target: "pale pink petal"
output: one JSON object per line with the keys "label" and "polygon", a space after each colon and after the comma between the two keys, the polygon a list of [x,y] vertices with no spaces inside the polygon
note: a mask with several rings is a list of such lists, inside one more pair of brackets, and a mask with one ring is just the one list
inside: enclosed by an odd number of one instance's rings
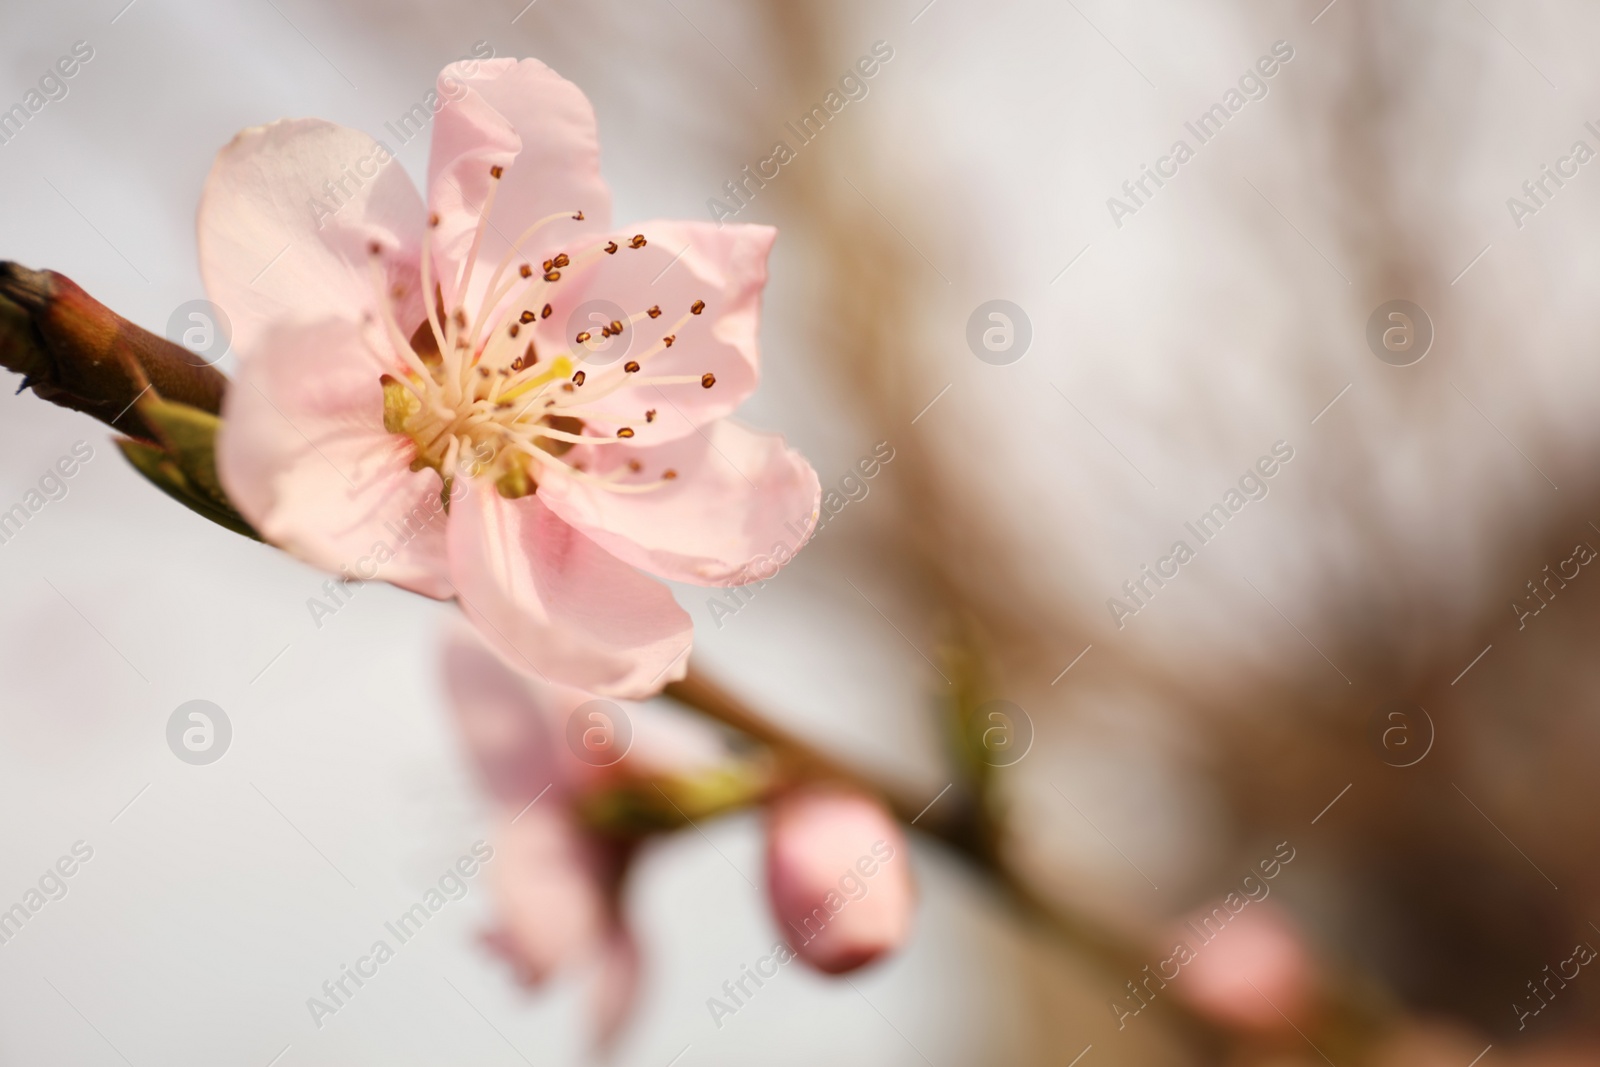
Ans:
{"label": "pale pink petal", "polygon": [[231,501],[266,540],[321,568],[355,578],[385,580],[435,598],[451,596],[445,551],[447,516],[440,502],[442,481],[434,470],[410,471],[413,447],[407,439],[387,433],[382,426],[382,373],[387,356],[361,326],[341,318],[309,323],[287,322],[263,334],[254,352],[241,360],[239,375],[226,394],[217,444],[218,474]]}
{"label": "pale pink petal", "polygon": [[453,506],[448,534],[450,570],[464,610],[490,644],[512,663],[551,683],[578,687],[600,696],[641,698],[684,676],[692,632],[692,622],[664,586],[629,567],[554,515],[535,494],[509,501],[484,484],[477,486]]}
{"label": "pale pink petal", "polygon": [[490,795],[515,811],[537,797],[554,805],[564,804],[579,775],[566,748],[563,730],[567,713],[591,697],[580,691],[547,685],[509,667],[470,626],[456,618],[445,636],[443,675],[466,748],[474,760]]}
{"label": "pale pink petal", "polygon": [[491,166],[504,168],[486,232],[473,279],[481,285],[523,231],[548,215],[584,213],[583,221],[564,218],[551,224],[523,245],[518,260],[539,263],[561,248],[572,250],[610,226],[611,196],[600,175],[598,135],[592,105],[576,86],[535,59],[456,62],[440,73],[437,90],[445,104],[434,120],[429,168],[429,207],[441,219],[433,234],[435,257],[447,302],[453,307],[461,299],[456,289],[457,271],[467,256],[492,184]]}
{"label": "pale pink petal", "polygon": [[379,292],[371,274],[369,246],[376,241],[385,251],[385,288],[399,284],[408,291],[400,318],[410,332],[422,319],[416,279],[425,208],[404,169],[369,135],[320,120],[286,120],[245,130],[218,154],[203,191],[198,217],[200,268],[208,296],[230,318],[234,350],[252,354],[269,325],[282,318],[313,319],[335,316],[356,320],[378,308]]}
{"label": "pale pink petal", "polygon": [[617,922],[607,936],[590,993],[591,1009],[594,1019],[594,1050],[603,1056],[614,1048],[637,1002],[642,968],[639,947],[633,934],[624,926]]}
{"label": "pale pink petal", "polygon": [[[777,232],[768,226],[712,224],[688,221],[654,221],[614,234],[620,248],[613,256],[603,253],[591,265],[567,270],[548,298],[554,314],[540,323],[536,339],[542,359],[554,355],[584,356],[570,317],[598,300],[614,306],[625,328],[620,347],[613,340],[586,370],[586,382],[573,398],[581,407],[606,414],[594,429],[609,434],[622,424],[636,431],[630,447],[647,447],[688,436],[697,428],[733,412],[758,386],[760,299],[767,277],[767,259]],[[689,381],[666,385],[637,384],[656,377],[688,377]],[[598,343],[598,326],[586,320],[576,328],[592,333],[590,344]],[[631,234],[645,234],[648,243],[637,250],[628,246]],[[641,364],[636,375],[622,372],[630,359]],[[660,317],[629,321],[659,306]],[[706,389],[701,378],[712,373],[714,384]],[[705,306],[698,315],[690,310],[701,300]],[[667,336],[675,338],[669,348],[662,345]]]}
{"label": "pale pink petal", "polygon": [[498,943],[530,984],[544,982],[553,972],[599,949],[609,926],[609,908],[603,878],[604,857],[569,819],[563,808],[539,802],[507,822],[496,835],[494,860],[489,865],[499,931]]}
{"label": "pale pink petal", "polygon": [[539,495],[555,513],[621,559],[665,579],[707,585],[735,585],[771,577],[808,539],[818,514],[820,487],[816,474],[802,456],[787,447],[780,435],[757,432],[723,419],[692,436],[650,449],[625,451],[609,446],[591,447],[590,473],[605,475],[617,467],[638,461],[642,469],[624,480],[634,484],[658,481],[670,469],[677,476],[651,492],[627,493],[571,478],[552,477],[542,484]]}
{"label": "pale pink petal", "polygon": [[916,900],[909,853],[898,824],[878,801],[859,794],[814,786],[780,798],[770,809],[767,831],[767,871],[772,911],[782,933],[801,959],[825,973],[842,973],[862,966],[903,944],[909,935]]}
{"label": "pale pink petal", "polygon": [[[603,787],[620,778],[690,773],[724,764],[731,754],[725,736],[699,717],[631,701],[607,701],[580,690],[548,684],[507,664],[460,615],[451,615],[444,638],[443,676],[467,750],[492,796],[515,810],[551,787],[546,799],[561,803],[584,790]],[[585,730],[597,723],[591,716],[596,702],[626,740],[618,740],[620,759],[580,759],[574,751],[573,718],[578,717]]]}
{"label": "pale pink petal", "polygon": [[[1199,945],[1191,927],[1182,928],[1197,956],[1181,967],[1181,974],[1174,984],[1179,995],[1198,1010],[1224,1023],[1244,1029],[1283,1030],[1304,1023],[1311,1009],[1314,986],[1314,967],[1303,939],[1288,916],[1273,904],[1248,902],[1211,940]],[[1203,919],[1218,922],[1209,912]]]}

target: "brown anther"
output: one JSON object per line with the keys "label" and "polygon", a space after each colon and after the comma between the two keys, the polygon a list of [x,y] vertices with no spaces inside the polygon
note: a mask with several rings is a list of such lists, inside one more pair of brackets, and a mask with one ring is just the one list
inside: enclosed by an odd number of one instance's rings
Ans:
{"label": "brown anther", "polygon": [[632,472],[637,473],[642,469],[642,463],[637,460],[629,460],[627,465],[629,470]]}
{"label": "brown anther", "polygon": [[631,360],[624,364],[624,371],[627,373],[637,373],[640,369],[640,364],[636,361],[631,361]]}
{"label": "brown anther", "polygon": [[531,277],[532,273],[532,269],[531,265],[526,263],[521,265],[519,272],[521,277],[525,279]]}
{"label": "brown anther", "polygon": [[629,427],[623,427],[617,430],[617,437],[625,439],[635,437],[635,431]]}
{"label": "brown anther", "polygon": [[663,338],[663,342],[664,346],[669,348],[675,343],[675,335],[669,335]]}
{"label": "brown anther", "polygon": [[570,257],[564,253],[560,253],[553,260],[555,266],[559,268],[570,265]]}
{"label": "brown anther", "polygon": [[579,344],[585,343],[591,339],[591,333],[588,331],[582,331],[576,335],[575,341]]}
{"label": "brown anther", "polygon": [[580,370],[573,375],[572,380],[573,384],[581,386],[586,381],[586,371]]}
{"label": "brown anther", "polygon": [[614,254],[618,251],[618,246],[613,240],[604,247],[604,251],[609,254]]}
{"label": "brown anther", "polygon": [[659,306],[652,306],[647,312],[648,316],[653,319],[661,316],[662,312]]}
{"label": "brown anther", "polygon": [[620,335],[623,331],[624,328],[622,322],[613,320],[609,325],[611,333],[615,335]]}
{"label": "brown anther", "polygon": [[513,323],[509,326],[508,333],[510,337],[515,338],[520,331],[520,325],[517,323]]}
{"label": "brown anther", "polygon": [[503,175],[503,167],[499,165],[495,165],[490,168],[491,177],[495,179],[500,179]]}
{"label": "brown anther", "polygon": [[675,469],[668,468],[663,473],[662,478],[669,481],[676,479],[678,475]]}
{"label": "brown anther", "polygon": [[657,409],[649,409],[646,413],[646,419],[647,423],[653,423],[657,414]]}
{"label": "brown anther", "polygon": [[697,300],[690,306],[691,313],[697,315],[701,314],[704,310],[706,305],[704,300]]}
{"label": "brown anther", "polygon": [[552,313],[552,306],[548,303],[543,306],[540,316],[542,318],[548,318]]}
{"label": "brown anther", "polygon": [[562,388],[564,392],[570,393],[574,391],[574,387],[572,383],[568,382],[563,384]]}
{"label": "brown anther", "polygon": [[379,255],[382,251],[381,246],[377,241],[371,241],[368,245],[368,250],[370,255],[375,256]]}
{"label": "brown anther", "polygon": [[542,268],[544,271],[548,272],[552,270],[554,266],[553,260],[546,259],[548,260],[543,261]]}
{"label": "brown anther", "polygon": [[561,275],[560,275],[559,271],[551,270],[543,274],[543,279],[548,282],[554,282],[559,280]]}
{"label": "brown anther", "polygon": [[582,221],[586,218],[583,212],[581,210],[571,217],[576,221]]}
{"label": "brown anther", "polygon": [[405,296],[405,290],[402,285],[396,284],[391,288],[390,293],[392,300],[399,301]]}
{"label": "brown anther", "polygon": [[440,216],[436,213],[430,213],[428,220],[429,227],[437,227],[440,223]]}
{"label": "brown anther", "polygon": [[603,326],[601,332],[602,338],[608,338],[612,335],[609,326]]}
{"label": "brown anther", "polygon": [[478,373],[481,378],[489,378],[491,371],[489,367],[479,366],[477,369]]}
{"label": "brown anther", "polygon": [[454,313],[454,319],[459,329],[464,329],[468,326],[467,318],[463,309],[458,308]]}
{"label": "brown anther", "polygon": [[630,240],[630,248],[636,249],[644,247],[648,242],[643,234],[637,234]]}
{"label": "brown anther", "polygon": [[707,372],[702,376],[701,381],[703,388],[709,389],[714,385],[716,380],[713,373]]}
{"label": "brown anther", "polygon": [[524,310],[519,317],[519,321],[524,324],[528,324],[535,321],[535,314],[530,310]]}

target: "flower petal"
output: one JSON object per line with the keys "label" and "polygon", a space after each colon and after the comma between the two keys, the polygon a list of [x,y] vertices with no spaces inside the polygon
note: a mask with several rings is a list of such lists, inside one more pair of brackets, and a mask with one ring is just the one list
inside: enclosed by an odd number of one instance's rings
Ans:
{"label": "flower petal", "polygon": [[446,515],[441,503],[442,481],[434,470],[410,471],[413,446],[383,429],[381,373],[386,363],[355,323],[330,318],[318,323],[285,323],[264,334],[250,356],[241,359],[239,376],[226,394],[217,444],[218,474],[231,501],[266,540],[319,567],[357,579],[382,579],[434,598],[450,597],[445,546]]}
{"label": "flower petal", "polygon": [[434,122],[429,168],[429,207],[441,219],[432,236],[445,299],[453,308],[462,300],[456,289],[457,273],[467,256],[492,183],[491,167],[503,167],[489,228],[485,232],[474,280],[482,285],[523,230],[550,214],[583,212],[584,220],[558,219],[524,245],[520,259],[538,264],[562,248],[574,248],[610,226],[611,196],[600,175],[598,134],[592,106],[579,88],[535,59],[499,59],[453,63],[439,74],[438,93],[446,103]]}
{"label": "flower petal", "polygon": [[231,321],[233,349],[250,354],[274,321],[289,317],[313,319],[335,316],[357,319],[377,308],[380,295],[371,275],[369,245],[378,242],[390,267],[385,285],[403,284],[410,292],[402,321],[412,328],[421,321],[421,302],[415,282],[424,217],[423,203],[409,178],[384,147],[364,133],[319,120],[285,120],[243,131],[218,154],[206,183],[198,214],[200,268],[209,298],[221,307]]}
{"label": "flower petal", "polygon": [[540,802],[516,816],[509,814],[496,835],[493,861],[489,865],[500,935],[495,942],[530,985],[541,983],[556,970],[601,948],[612,918],[602,872],[604,861],[597,845],[582,834],[565,808]]}
{"label": "flower petal", "polygon": [[775,919],[801,959],[830,975],[853,970],[902,945],[909,935],[915,902],[909,852],[898,824],[875,799],[829,787],[809,787],[784,796],[770,809],[767,832],[768,887]]}
{"label": "flower petal", "polygon": [[568,713],[591,697],[582,691],[548,685],[509,667],[484,641],[476,630],[456,616],[444,639],[443,676],[464,742],[490,794],[496,800],[516,811],[536,798],[560,805],[589,768],[577,764],[564,747],[562,731]]}
{"label": "flower petal", "polygon": [[580,688],[604,697],[641,698],[684,676],[692,634],[692,622],[664,586],[634,570],[557,517],[536,494],[509,501],[487,485],[477,485],[453,506],[448,534],[450,570],[464,610],[490,644],[515,666],[525,666],[548,682]]}
{"label": "flower petal", "polygon": [[780,435],[757,432],[723,419],[691,437],[649,449],[625,451],[612,446],[585,448],[592,453],[591,473],[604,476],[617,466],[636,460],[643,467],[631,482],[654,482],[670,469],[677,476],[654,491],[639,493],[616,492],[597,485],[555,475],[541,484],[539,495],[554,512],[622,560],[665,579],[707,585],[735,585],[769,577],[809,539],[818,515],[820,488],[816,474],[803,457],[786,446]]}
{"label": "flower petal", "polygon": [[601,1058],[614,1049],[637,1004],[642,970],[639,945],[630,930],[619,922],[613,926],[606,939],[590,992],[591,1011],[594,1019],[593,1048]]}
{"label": "flower petal", "polygon": [[[643,317],[625,328],[622,346],[612,343],[590,355],[585,384],[572,399],[579,407],[607,413],[606,433],[622,424],[634,429],[633,447],[644,447],[688,436],[698,427],[729,414],[754,391],[758,383],[760,298],[767,279],[767,259],[777,232],[768,226],[714,224],[689,221],[654,221],[615,235],[619,250],[576,272],[571,290],[564,279],[554,288],[553,315],[541,323],[536,338],[541,354],[568,354],[576,360],[585,353],[574,341],[579,330],[591,332],[590,346],[598,343],[599,328],[591,322],[573,323],[573,313],[601,302],[615,307],[619,319],[627,320],[659,306],[659,318]],[[681,375],[691,380],[671,385],[634,385],[635,380]],[[648,243],[639,249],[628,247],[629,234],[645,234]],[[630,360],[640,363],[636,376],[622,371]],[[702,383],[707,373],[714,375],[710,388]],[[607,394],[610,382],[623,387]],[[705,304],[697,314],[692,310],[701,300]],[[647,410],[657,414],[646,422]]]}

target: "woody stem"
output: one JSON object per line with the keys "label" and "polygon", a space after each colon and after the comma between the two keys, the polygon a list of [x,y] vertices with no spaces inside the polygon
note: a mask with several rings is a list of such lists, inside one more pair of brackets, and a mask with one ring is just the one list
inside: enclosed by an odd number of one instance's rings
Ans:
{"label": "woody stem", "polygon": [[[684,680],[667,685],[664,695],[766,746],[777,759],[785,785],[837,781],[882,799],[900,821],[944,842],[989,877],[1027,922],[1044,928],[1067,948],[1094,961],[1109,975],[1137,976],[1151,958],[1148,944],[1118,935],[1096,920],[1043,899],[1001,861],[993,841],[974,837],[975,820],[965,816],[949,801],[943,814],[924,797],[913,797],[902,786],[875,778],[832,757],[775,724],[693,666]],[[1179,1025],[1205,1046],[1220,1048],[1232,1040],[1232,1034],[1174,999],[1168,1006]]]}

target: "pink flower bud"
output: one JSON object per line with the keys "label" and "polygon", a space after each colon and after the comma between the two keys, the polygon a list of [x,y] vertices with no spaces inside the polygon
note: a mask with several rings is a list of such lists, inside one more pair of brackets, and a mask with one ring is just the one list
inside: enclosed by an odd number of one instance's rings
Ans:
{"label": "pink flower bud", "polygon": [[915,899],[909,853],[898,824],[877,800],[834,788],[808,788],[784,796],[771,807],[768,820],[767,876],[774,918],[800,958],[820,970],[834,975],[856,969],[899,947],[909,935]]}
{"label": "pink flower bud", "polygon": [[[1299,932],[1284,911],[1271,904],[1251,903],[1211,940],[1197,946],[1194,959],[1183,966],[1176,991],[1197,1010],[1231,1027],[1262,1031],[1288,1030],[1293,1026],[1304,1026],[1312,1010],[1315,990],[1314,964]],[[1194,926],[1186,929],[1192,940]]]}

